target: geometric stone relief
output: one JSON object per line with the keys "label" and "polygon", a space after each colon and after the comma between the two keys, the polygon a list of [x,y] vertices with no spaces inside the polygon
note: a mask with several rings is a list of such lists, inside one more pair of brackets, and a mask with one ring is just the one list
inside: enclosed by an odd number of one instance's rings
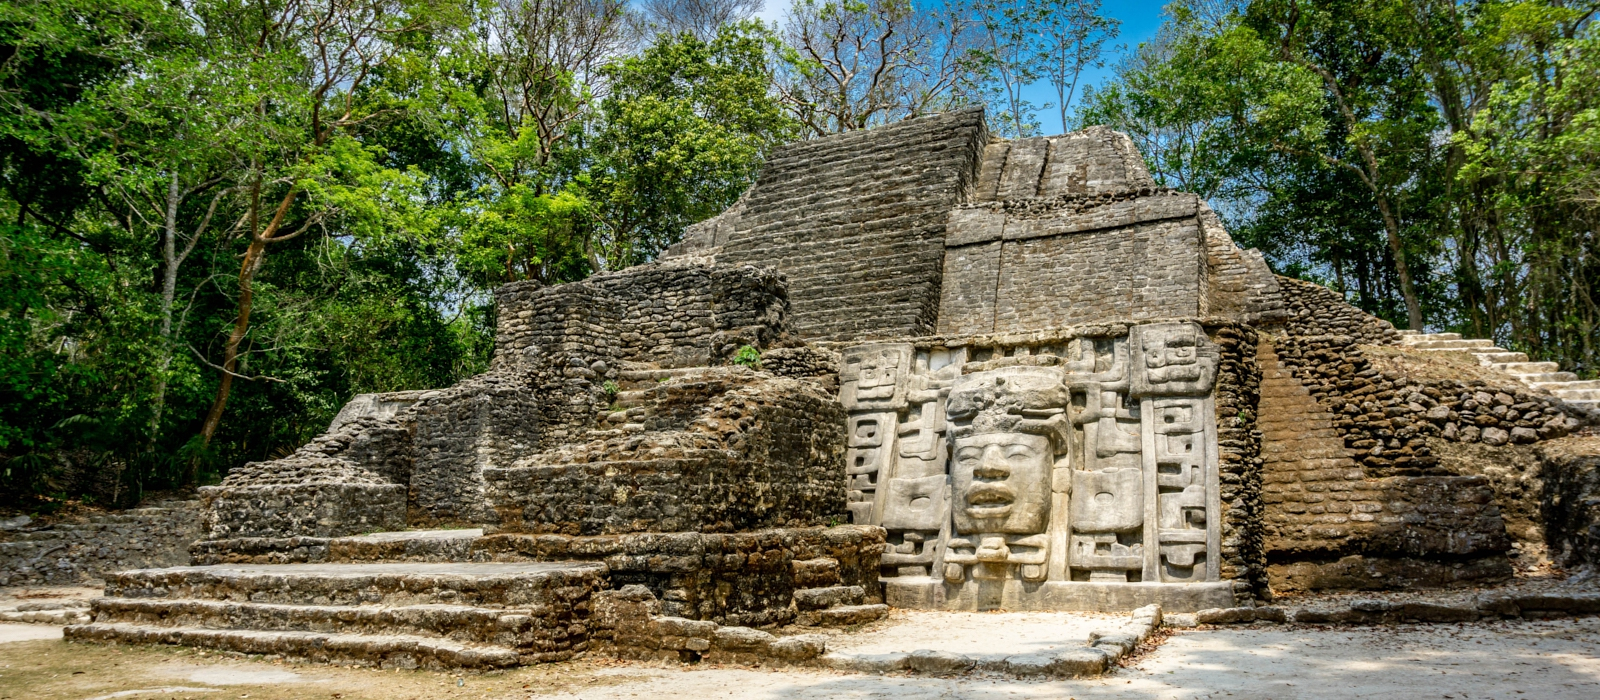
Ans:
{"label": "geometric stone relief", "polygon": [[921,587],[938,608],[1049,607],[1046,597],[1077,587],[1219,582],[1219,501],[1213,393],[1220,354],[1198,323],[1133,325],[1122,337],[1081,337],[1051,344],[917,348],[909,343],[879,343],[848,348],[842,355],[841,398],[849,415],[850,514],[856,523],[881,525],[889,532],[880,575],[888,582]]}

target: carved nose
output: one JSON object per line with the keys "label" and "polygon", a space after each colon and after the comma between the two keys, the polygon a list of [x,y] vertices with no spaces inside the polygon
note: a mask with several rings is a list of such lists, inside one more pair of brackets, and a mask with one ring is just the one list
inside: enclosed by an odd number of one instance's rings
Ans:
{"label": "carved nose", "polygon": [[1003,479],[1009,476],[1009,467],[997,450],[986,450],[981,463],[974,471],[974,476],[979,478],[994,479]]}

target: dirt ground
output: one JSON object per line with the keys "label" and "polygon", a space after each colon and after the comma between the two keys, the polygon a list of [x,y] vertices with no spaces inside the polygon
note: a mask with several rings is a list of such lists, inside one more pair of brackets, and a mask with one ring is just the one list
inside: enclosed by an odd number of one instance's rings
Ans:
{"label": "dirt ground", "polygon": [[[1600,698],[1600,619],[1567,620],[1357,628],[1281,627],[1219,628],[1176,631],[1165,643],[1109,676],[1095,680],[1038,682],[977,678],[942,679],[906,676],[874,676],[796,669],[773,670],[587,661],[524,668],[502,673],[460,675],[420,671],[389,671],[291,664],[168,647],[116,647],[60,642],[59,628],[0,624],[0,700],[223,699],[318,699],[425,700],[433,698],[689,698],[1026,698],[1237,698],[1243,700],[1274,698]],[[50,633],[53,639],[5,640]]]}

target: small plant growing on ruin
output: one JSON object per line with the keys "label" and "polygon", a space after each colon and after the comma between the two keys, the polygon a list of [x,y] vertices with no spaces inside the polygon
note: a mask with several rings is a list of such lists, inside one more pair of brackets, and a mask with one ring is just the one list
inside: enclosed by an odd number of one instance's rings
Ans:
{"label": "small plant growing on ruin", "polygon": [[620,390],[618,385],[613,380],[607,380],[601,385],[602,390],[608,398],[613,399],[616,397]]}
{"label": "small plant growing on ruin", "polygon": [[760,369],[760,354],[757,349],[749,345],[745,345],[738,349],[731,360],[733,364],[744,366],[753,369]]}

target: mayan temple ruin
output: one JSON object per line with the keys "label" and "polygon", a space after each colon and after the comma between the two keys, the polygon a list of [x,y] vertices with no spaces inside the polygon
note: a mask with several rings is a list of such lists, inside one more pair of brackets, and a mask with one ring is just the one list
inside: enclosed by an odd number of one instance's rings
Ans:
{"label": "mayan temple ruin", "polygon": [[[1203,622],[1449,620],[1600,610],[1600,598],[1479,597],[1465,607],[1300,609],[1277,602],[1301,593],[1492,587],[1535,558],[1575,567],[1600,563],[1600,456],[1561,439],[1600,424],[1600,386],[1480,340],[1398,331],[1319,285],[1275,275],[1259,251],[1240,249],[1201,197],[1157,186],[1129,138],[1105,127],[1016,141],[992,137],[978,108],[788,145],[771,156],[753,186],[726,213],[696,225],[658,261],[553,287],[518,281],[500,288],[495,352],[488,372],[451,387],[355,397],[323,434],[285,458],[245,465],[203,492],[185,562],[139,562],[105,577],[105,594],[66,635],[77,641],[166,643],[380,667],[494,668],[593,656],[935,672],[958,667],[1057,677],[1101,674],[1171,616]],[[899,610],[1122,613],[1130,624],[1048,657],[963,662],[914,653],[854,657],[821,632],[871,623]]]}

